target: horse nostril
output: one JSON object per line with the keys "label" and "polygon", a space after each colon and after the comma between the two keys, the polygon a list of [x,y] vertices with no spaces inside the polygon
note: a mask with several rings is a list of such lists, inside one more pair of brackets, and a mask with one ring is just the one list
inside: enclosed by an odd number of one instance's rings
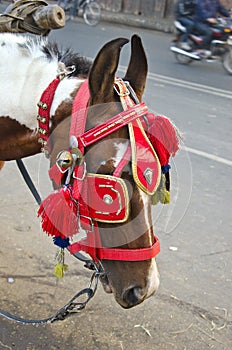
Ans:
{"label": "horse nostril", "polygon": [[131,307],[136,305],[140,303],[142,298],[142,288],[137,286],[127,289],[123,294],[123,299],[124,301],[127,305],[127,307]]}

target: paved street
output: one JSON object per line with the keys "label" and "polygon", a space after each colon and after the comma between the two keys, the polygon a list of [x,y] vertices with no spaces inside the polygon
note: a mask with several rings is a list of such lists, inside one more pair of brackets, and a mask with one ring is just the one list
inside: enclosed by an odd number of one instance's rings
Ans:
{"label": "paved street", "polygon": [[[231,171],[232,166],[231,147],[232,117],[231,113],[232,99],[232,77],[225,73],[220,63],[194,63],[189,66],[179,66],[169,49],[171,34],[101,23],[93,29],[81,21],[69,22],[64,29],[53,32],[50,37],[66,47],[71,47],[82,55],[94,58],[101,46],[109,40],[119,37],[130,37],[135,32],[142,37],[148,59],[149,73],[144,100],[152,111],[170,117],[184,135],[181,150],[172,163],[172,181],[171,206],[154,206],[153,215],[155,230],[161,242],[161,252],[157,259],[161,276],[161,285],[157,294],[136,308],[124,311],[116,304],[111,295],[105,294],[101,286],[87,308],[75,317],[56,324],[38,327],[16,325],[9,321],[0,318],[0,350],[10,349],[25,350],[55,349],[106,350],[159,350],[230,350],[232,346],[232,309],[231,305],[232,273]],[[0,248],[0,308],[31,318],[45,317],[64,304],[77,291],[88,284],[90,274],[80,264],[68,257],[69,270],[65,278],[58,284],[52,275],[55,250],[50,240],[40,230],[36,215],[36,205],[21,178],[14,163],[10,162],[1,173],[1,213],[0,217],[2,241]],[[25,160],[41,192],[45,196],[49,187],[46,171],[47,164],[41,155]],[[123,50],[118,74],[122,76],[128,63],[130,48],[128,44]],[[14,283],[9,283],[8,277],[14,278]]]}

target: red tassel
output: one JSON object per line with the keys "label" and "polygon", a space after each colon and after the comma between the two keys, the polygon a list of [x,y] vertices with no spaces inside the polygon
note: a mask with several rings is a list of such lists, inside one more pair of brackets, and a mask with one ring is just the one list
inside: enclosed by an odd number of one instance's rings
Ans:
{"label": "red tassel", "polygon": [[173,125],[167,117],[161,116],[155,116],[151,113],[147,115],[150,126],[148,130],[148,136],[157,154],[160,161],[161,166],[164,166],[168,164],[170,156],[171,155],[174,157],[179,148],[179,142],[178,138],[177,133]]}
{"label": "red tassel", "polygon": [[38,211],[38,216],[41,216],[42,220],[42,227],[43,231],[50,235],[63,238],[70,237],[77,233],[78,229],[77,209],[77,205],[76,201],[72,197],[72,195],[70,186],[64,186],[60,189],[55,191],[51,194],[42,202]]}

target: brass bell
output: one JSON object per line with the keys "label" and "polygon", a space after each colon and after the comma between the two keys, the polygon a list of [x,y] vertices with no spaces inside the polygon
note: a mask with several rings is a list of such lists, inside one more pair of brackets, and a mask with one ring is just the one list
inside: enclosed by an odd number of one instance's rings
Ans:
{"label": "brass bell", "polygon": [[66,169],[72,166],[73,162],[73,158],[72,154],[68,151],[61,151],[57,156],[57,157],[56,161],[60,168],[62,168]]}
{"label": "brass bell", "polygon": [[74,158],[76,165],[81,165],[84,159],[82,152],[77,148],[73,148],[72,147],[71,152]]}

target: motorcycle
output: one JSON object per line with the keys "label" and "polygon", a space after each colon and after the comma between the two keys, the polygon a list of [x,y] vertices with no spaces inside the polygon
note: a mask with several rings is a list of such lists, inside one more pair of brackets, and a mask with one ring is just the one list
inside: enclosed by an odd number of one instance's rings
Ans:
{"label": "motorcycle", "polygon": [[189,50],[184,49],[181,47],[182,41],[182,37],[186,31],[186,29],[179,21],[175,21],[174,23],[176,31],[175,36],[171,44],[170,49],[174,54],[177,61],[182,64],[188,64],[194,61],[203,61],[201,60],[210,61],[221,60],[223,67],[228,74],[232,75],[232,20],[218,17],[216,24],[211,26],[211,28],[213,33],[209,51],[204,50],[200,55],[198,48],[203,41],[202,37],[197,33],[193,33],[189,34],[188,42]]}

